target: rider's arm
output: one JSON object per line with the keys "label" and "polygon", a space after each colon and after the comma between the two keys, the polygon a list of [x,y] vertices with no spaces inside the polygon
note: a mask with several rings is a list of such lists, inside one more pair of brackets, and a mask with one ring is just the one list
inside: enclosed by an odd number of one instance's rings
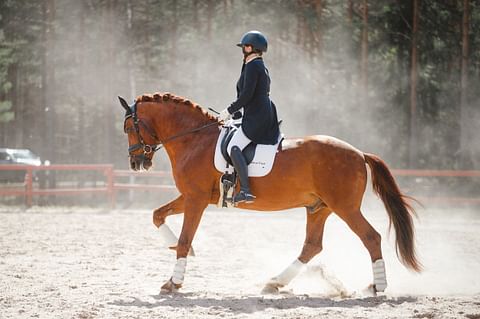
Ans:
{"label": "rider's arm", "polygon": [[248,103],[252,98],[254,94],[258,79],[259,72],[257,64],[251,62],[246,64],[244,74],[243,88],[239,93],[237,100],[232,103],[228,108],[228,113],[232,114],[239,110],[243,107],[248,104]]}

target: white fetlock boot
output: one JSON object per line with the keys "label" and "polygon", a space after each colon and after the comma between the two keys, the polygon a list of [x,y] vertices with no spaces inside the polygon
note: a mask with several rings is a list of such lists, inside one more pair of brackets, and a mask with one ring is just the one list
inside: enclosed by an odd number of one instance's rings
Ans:
{"label": "white fetlock boot", "polygon": [[374,290],[377,292],[384,292],[387,286],[386,273],[385,268],[385,264],[383,259],[379,259],[372,263],[373,275],[373,282]]}
{"label": "white fetlock boot", "polygon": [[278,293],[279,289],[289,284],[293,278],[295,278],[302,270],[306,264],[302,263],[300,260],[296,259],[293,263],[277,276],[270,279],[262,291],[262,293],[267,294],[274,294]]}

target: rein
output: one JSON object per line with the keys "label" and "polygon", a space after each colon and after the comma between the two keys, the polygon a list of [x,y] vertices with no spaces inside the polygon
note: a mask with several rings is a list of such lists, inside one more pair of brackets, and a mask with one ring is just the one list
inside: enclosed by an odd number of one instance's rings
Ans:
{"label": "rein", "polygon": [[[124,121],[125,124],[127,119],[131,117],[133,119],[134,127],[138,139],[140,143],[135,144],[129,147],[128,151],[131,156],[140,156],[138,155],[131,155],[131,153],[139,149],[143,149],[144,152],[143,155],[144,156],[153,152],[153,153],[163,148],[165,144],[171,141],[184,136],[195,133],[202,130],[220,123],[214,122],[174,135],[162,141],[158,138],[153,130],[146,124],[140,119],[138,119],[136,111],[136,102],[131,108],[131,113],[126,115]],[[155,144],[149,144],[145,143],[143,138],[140,133],[140,123],[155,141]],[[127,129],[123,128],[125,132],[128,133]]]}

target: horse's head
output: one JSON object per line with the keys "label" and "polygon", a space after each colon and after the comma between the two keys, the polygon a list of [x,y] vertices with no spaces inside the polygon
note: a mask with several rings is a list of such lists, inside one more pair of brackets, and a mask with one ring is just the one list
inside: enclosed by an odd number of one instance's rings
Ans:
{"label": "horse's head", "polygon": [[122,106],[126,111],[124,122],[124,131],[128,136],[130,165],[131,169],[137,171],[143,169],[148,170],[152,165],[152,159],[159,143],[159,141],[154,130],[152,130],[147,119],[139,118],[137,112],[137,105],[135,101],[130,107],[122,97],[118,97]]}

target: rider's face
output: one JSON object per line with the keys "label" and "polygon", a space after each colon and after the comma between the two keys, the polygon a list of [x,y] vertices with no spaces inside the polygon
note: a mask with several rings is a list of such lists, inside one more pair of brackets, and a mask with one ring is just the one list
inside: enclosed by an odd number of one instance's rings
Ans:
{"label": "rider's face", "polygon": [[252,52],[253,48],[253,47],[249,45],[246,45],[242,46],[243,55],[244,54],[248,54]]}

